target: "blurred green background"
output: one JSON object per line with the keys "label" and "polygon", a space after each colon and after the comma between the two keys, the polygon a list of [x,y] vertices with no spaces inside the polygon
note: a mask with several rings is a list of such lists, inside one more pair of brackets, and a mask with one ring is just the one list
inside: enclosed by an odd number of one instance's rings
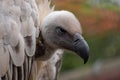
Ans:
{"label": "blurred green background", "polygon": [[[98,60],[114,59],[115,58],[120,57],[120,0],[53,0],[53,2],[51,3],[55,4],[55,9],[58,10],[68,10],[74,13],[81,23],[82,28],[83,30],[83,34],[89,45],[90,49],[90,57],[88,63],[84,65],[82,59],[75,55],[71,52],[65,51],[63,58],[62,72],[74,69],[91,66],[94,63]],[[69,54],[70,53],[72,54]]]}

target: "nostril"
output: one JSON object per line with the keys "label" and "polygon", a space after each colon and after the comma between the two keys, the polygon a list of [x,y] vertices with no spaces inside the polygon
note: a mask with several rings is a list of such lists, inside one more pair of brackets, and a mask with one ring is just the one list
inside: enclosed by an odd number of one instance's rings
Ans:
{"label": "nostril", "polygon": [[74,42],[78,42],[79,40],[80,39],[76,39],[75,41],[74,39]]}
{"label": "nostril", "polygon": [[75,39],[74,41],[74,45],[77,46],[79,44],[80,40],[79,39]]}

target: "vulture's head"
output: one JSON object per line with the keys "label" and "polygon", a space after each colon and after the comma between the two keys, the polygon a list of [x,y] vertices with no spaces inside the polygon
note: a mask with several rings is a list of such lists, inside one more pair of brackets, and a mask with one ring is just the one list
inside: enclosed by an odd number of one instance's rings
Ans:
{"label": "vulture's head", "polygon": [[53,49],[66,49],[72,51],[76,53],[81,57],[82,57],[83,60],[84,58],[84,63],[86,63],[88,59],[89,55],[89,47],[87,43],[82,36],[82,32],[81,27],[79,22],[76,18],[71,12],[65,11],[56,11],[52,12],[44,18],[43,22],[42,23],[42,33],[43,39],[44,39],[46,44]]}

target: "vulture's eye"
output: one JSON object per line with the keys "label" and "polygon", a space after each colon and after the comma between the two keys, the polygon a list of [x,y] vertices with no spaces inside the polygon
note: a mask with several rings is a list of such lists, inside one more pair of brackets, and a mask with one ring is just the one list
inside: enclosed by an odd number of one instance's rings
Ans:
{"label": "vulture's eye", "polygon": [[56,30],[57,34],[60,35],[64,35],[66,32],[63,28],[59,27],[57,27]]}

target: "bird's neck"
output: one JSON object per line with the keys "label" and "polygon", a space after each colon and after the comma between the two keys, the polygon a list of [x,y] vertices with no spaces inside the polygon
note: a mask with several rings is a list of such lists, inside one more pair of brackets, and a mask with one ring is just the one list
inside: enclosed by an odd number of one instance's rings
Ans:
{"label": "bird's neck", "polygon": [[35,59],[38,60],[42,61],[46,61],[50,59],[53,55],[57,49],[53,48],[46,43],[45,42],[43,46],[40,45],[42,44],[38,44],[36,47]]}
{"label": "bird's neck", "polygon": [[50,46],[46,44],[45,48],[46,50],[45,51],[45,55],[49,56],[47,57],[50,58],[51,58],[53,54],[54,54],[57,49],[53,48]]}

